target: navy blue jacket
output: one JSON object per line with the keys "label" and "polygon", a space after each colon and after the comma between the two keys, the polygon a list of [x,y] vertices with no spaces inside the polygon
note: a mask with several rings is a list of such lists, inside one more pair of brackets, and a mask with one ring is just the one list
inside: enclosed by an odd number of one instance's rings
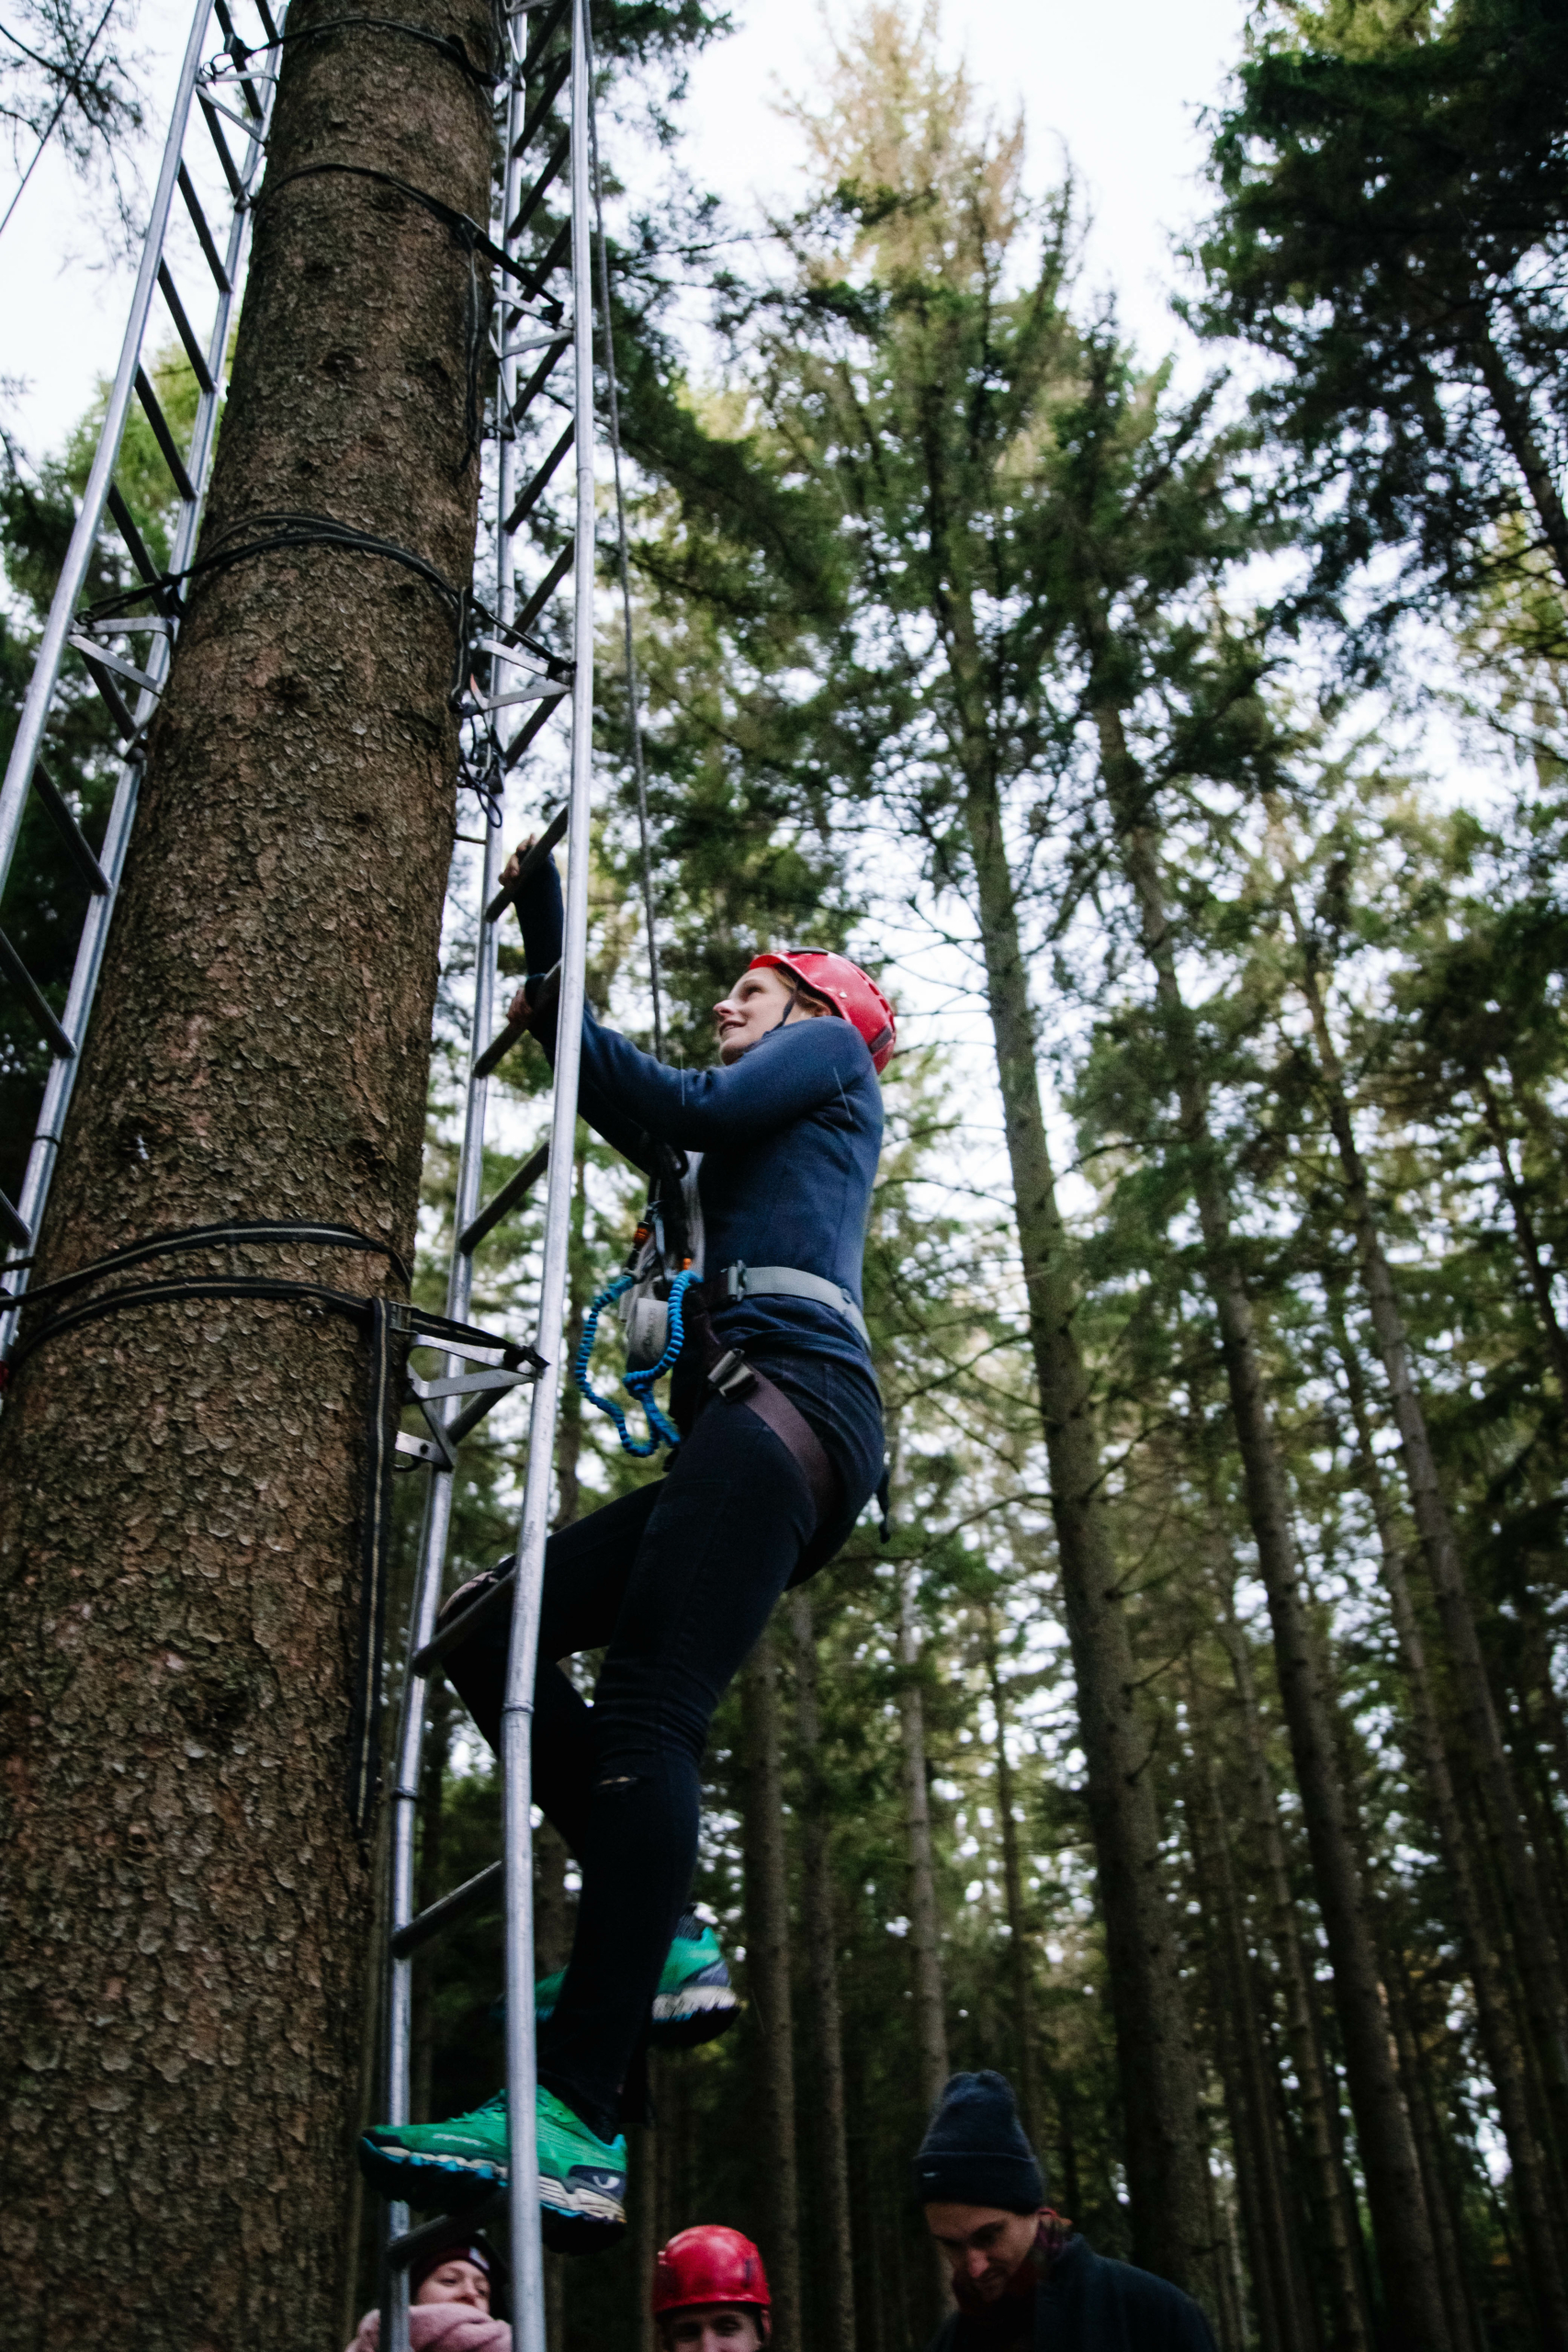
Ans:
{"label": "navy blue jacket", "polygon": [[1201,2307],[1176,2286],[1132,2265],[1097,2256],[1081,2235],[1070,2237],[1032,2298],[1011,2297],[975,2313],[953,2312],[933,2336],[928,2352],[1215,2352],[1213,2336]]}
{"label": "navy blue jacket", "polygon": [[[716,1333],[730,1344],[803,1348],[870,1370],[867,1350],[852,1324],[825,1303],[782,1297],[722,1303],[716,1278],[730,1262],[791,1266],[842,1284],[862,1306],[864,1233],[884,1127],[881,1090],[866,1043],[848,1021],[837,1017],[800,1023],[769,1033],[729,1067],[679,1070],[642,1052],[584,1010],[579,1099],[580,1112],[612,1148],[646,1170],[650,1139],[704,1154],[697,1181],[705,1225],[704,1264]],[[543,868],[519,907],[531,982],[558,959],[563,928],[558,878],[552,865]]]}

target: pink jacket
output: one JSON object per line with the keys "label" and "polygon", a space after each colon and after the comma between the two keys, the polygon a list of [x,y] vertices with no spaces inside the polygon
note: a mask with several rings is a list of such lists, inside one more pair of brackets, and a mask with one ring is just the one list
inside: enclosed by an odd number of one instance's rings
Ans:
{"label": "pink jacket", "polygon": [[[469,2304],[417,2305],[410,2312],[410,2337],[413,2352],[511,2352],[513,2339],[510,2325],[479,2312]],[[373,2309],[365,2315],[347,2352],[378,2352],[380,2312]]]}

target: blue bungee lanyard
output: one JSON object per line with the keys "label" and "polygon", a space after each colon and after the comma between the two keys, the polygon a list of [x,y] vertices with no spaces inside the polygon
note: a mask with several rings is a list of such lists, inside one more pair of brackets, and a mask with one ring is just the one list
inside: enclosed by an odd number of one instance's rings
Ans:
{"label": "blue bungee lanyard", "polygon": [[632,1439],[622,1409],[614,1399],[598,1394],[590,1382],[589,1368],[602,1311],[633,1286],[636,1277],[629,1272],[621,1273],[594,1298],[585,1317],[582,1337],[573,1366],[574,1382],[585,1399],[615,1421],[622,1449],[633,1457],[647,1458],[655,1453],[661,1442],[673,1447],[681,1442],[680,1433],[651,1395],[653,1385],[675,1364],[683,1342],[682,1299],[688,1285],[698,1277],[689,1269],[672,1277],[669,1295],[669,1339],[660,1357],[652,1366],[623,1374],[623,1385],[643,1409],[650,1430],[646,1442]]}

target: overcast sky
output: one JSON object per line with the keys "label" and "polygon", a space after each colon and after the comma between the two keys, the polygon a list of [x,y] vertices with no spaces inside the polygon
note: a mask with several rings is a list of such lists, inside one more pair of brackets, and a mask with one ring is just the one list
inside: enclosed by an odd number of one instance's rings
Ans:
{"label": "overcast sky", "polygon": [[[1057,176],[1064,150],[1070,154],[1094,216],[1088,257],[1090,282],[1116,286],[1126,324],[1151,356],[1173,338],[1166,309],[1169,236],[1190,220],[1201,201],[1197,109],[1214,99],[1240,47],[1244,0],[990,0],[982,8],[947,8],[944,22],[949,45],[964,48],[978,87],[1007,109],[1021,101],[1029,128],[1032,178],[1041,185]],[[46,153],[0,243],[0,376],[22,381],[6,416],[28,449],[39,454],[57,445],[90,397],[95,376],[113,369],[130,297],[132,270],[111,261],[88,202],[58,159]],[[692,70],[687,158],[694,178],[745,207],[754,192],[787,201],[797,160],[795,135],[769,106],[778,86],[809,91],[823,37],[821,13],[766,0],[739,0],[736,31]],[[139,28],[156,139],[150,137],[143,177],[151,185],[188,9],[169,0],[141,0]],[[0,171],[0,211],[16,183],[10,169]]]}

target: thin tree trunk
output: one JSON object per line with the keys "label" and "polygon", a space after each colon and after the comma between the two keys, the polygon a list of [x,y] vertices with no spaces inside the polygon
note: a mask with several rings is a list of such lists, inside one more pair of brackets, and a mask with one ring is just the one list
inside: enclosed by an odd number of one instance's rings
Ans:
{"label": "thin tree trunk", "polygon": [[1210,1129],[1207,1094],[1180,989],[1156,849],[1147,823],[1143,780],[1128,748],[1120,708],[1103,699],[1095,707],[1103,776],[1172,1054],[1174,1084],[1204,1246],[1205,1275],[1218,1320],[1247,1506],[1273,1629],[1278,1676],[1334,1977],[1350,2094],[1388,2306],[1397,2340],[1423,2352],[1451,2352],[1446,2312],[1434,2276],[1433,2222],[1427,2211],[1411,2121],[1389,2035],[1366,1894],[1356,1860],[1351,1803],[1335,1750],[1331,1709],[1301,1580],[1284,1464],[1270,1418],[1253,1308],[1232,1229],[1229,1199]]}
{"label": "thin tree trunk", "polygon": [[1450,1880],[1464,1964],[1475,1993],[1481,2038],[1508,2149],[1530,2286],[1542,2346],[1559,2352],[1568,2346],[1568,2303],[1558,2217],[1561,2208],[1559,2186],[1531,2109],[1529,2077],[1511,2007],[1504,1969],[1491,1931],[1469,1826],[1459,1804],[1438,1715],[1425,1650],[1386,1489],[1377,1461],[1360,1368],[1337,1301],[1330,1302],[1331,1328],[1345,1373],[1358,1444],[1358,1474],[1370,1500],[1379,1538],[1383,1575],[1410,1692],[1416,1744]]}
{"label": "thin tree trunk", "polygon": [[1284,1836],[1269,1766],[1249,1645],[1235,1617],[1227,1584],[1219,1631],[1228,1653],[1240,1704],[1245,1761],[1251,1796],[1253,1827],[1263,1862],[1263,1902],[1284,1996],[1286,2045],[1297,2084],[1304,2148],[1307,2202],[1312,2222],[1311,2240],[1326,2290],[1330,2352],[1370,2352],[1371,2337],[1357,2254],[1359,2233],[1355,2208],[1338,2150],[1333,2110],[1336,2102],[1323,2052],[1314,1984],[1308,1973],[1292,1888]]}
{"label": "thin tree trunk", "polygon": [[795,1649],[795,1729],[805,1784],[803,1820],[803,1910],[809,1950],[818,2064],[814,2095],[818,2119],[822,2210],[821,2273],[829,2352],[855,2352],[854,2278],[838,1951],[837,1907],[829,1843],[829,1807],[821,1770],[817,1645],[809,1585],[795,1589],[789,1602]]}
{"label": "thin tree trunk", "polygon": [[1032,1941],[1025,1907],[1012,1768],[1007,1747],[1007,1713],[999,1670],[994,1614],[987,1607],[986,1617],[986,1664],[997,1734],[997,1796],[1003,1857],[1005,1898],[1009,1928],[1009,1964],[1011,1982],[1017,2091],[1024,2129],[1038,2148],[1041,2124],[1033,2032]]}
{"label": "thin tree trunk", "polygon": [[1515,1949],[1560,2153],[1568,2150],[1568,2022],[1564,2016],[1561,1967],[1486,1668],[1453,1523],[1443,1495],[1402,1316],[1374,1216],[1339,1061],[1327,1022],[1314,939],[1296,912],[1293,893],[1286,893],[1303,958],[1303,993],[1309,1010],[1330,1124],[1341,1162],[1347,1207],[1401,1444],[1411,1506],[1453,1676],[1461,1737],[1508,1883]]}
{"label": "thin tree trunk", "polygon": [[[85,1323],[47,1343],[17,1374],[6,1410],[0,1552],[8,1630],[0,1683],[10,1800],[0,2068],[6,2120],[0,2283],[12,2342],[114,2340],[155,2352],[208,2342],[288,2352],[326,2342],[340,2317],[370,1873],[344,1806],[344,1751],[356,1627],[367,1357],[354,1323],[279,1300],[183,1298]],[[149,734],[140,811],[35,1272],[39,1284],[171,1229],[262,1218],[345,1222],[412,1257],[456,766],[452,613],[423,580],[382,557],[313,543],[242,560],[194,580],[166,692]],[[492,106],[457,59],[490,60],[492,12],[481,0],[443,0],[449,54],[375,28],[307,38],[343,14],[335,0],[302,0],[291,20],[201,553],[246,542],[258,517],[321,513],[415,552],[458,590],[471,578],[479,473],[468,402],[471,261],[444,220],[398,192],[400,180],[468,219],[488,218]],[[156,1264],[150,1274],[295,1276],[371,1297],[402,1293],[395,1266],[359,1250],[236,1245]]]}
{"label": "thin tree trunk", "polygon": [[1505,1193],[1509,1203],[1519,1253],[1529,1277],[1562,1397],[1568,1398],[1568,1338],[1557,1313],[1551,1269],[1544,1262],[1526,1190],[1513,1167],[1511,1141],[1491,1076],[1483,1069],[1478,1081],[1485,1126],[1498,1159]]}
{"label": "thin tree trunk", "polygon": [[1478,367],[1507,446],[1518,466],[1562,583],[1568,588],[1568,516],[1555,485],[1551,463],[1537,436],[1528,396],[1515,381],[1488,326],[1483,323],[1468,340],[1468,347]]}
{"label": "thin tree trunk", "polygon": [[[1209,1939],[1216,2044],[1236,2149],[1238,2183],[1261,2343],[1272,2352],[1315,2352],[1317,2329],[1302,2263],[1283,2148],[1278,2137],[1275,2104],[1269,2078],[1269,2061],[1255,2022],[1254,1987],[1211,1734],[1201,1728],[1189,1770],[1189,1823]],[[1200,1701],[1193,1693],[1192,1715],[1195,1727],[1201,1726]]]}
{"label": "thin tree trunk", "polygon": [[920,2068],[922,2098],[929,2113],[935,2107],[950,2074],[931,1823],[915,1573],[909,1568],[901,1572],[898,1641],[898,1699],[903,1750],[911,1957],[913,1965],[916,2041]]}
{"label": "thin tree trunk", "polygon": [[[1213,2246],[1197,2109],[1197,2077],[1179,1978],[1179,1948],[1166,1881],[1155,1794],[1147,1770],[1151,1738],[1136,1706],[1137,1676],[1103,1497],[1100,1452],[1076,1324],[1077,1299],[1049,1154],[1036,1066],[1034,1030],[998,792],[982,735],[965,743],[965,820],[973,869],[1032,1341],[1050,1472],[1051,1498],[1084,1751],[1123,2106],[1134,2259],[1212,2301]],[[977,710],[984,701],[971,621],[966,619],[969,696]]]}
{"label": "thin tree trunk", "polygon": [[773,2298],[773,2342],[781,2352],[803,2352],[798,2187],[795,2137],[792,1996],[778,1667],[773,1636],[765,1632],[743,1670],[743,1697],[748,1739],[745,1841],[748,1976],[752,1995],[758,2066],[760,2166],[769,2239],[762,2250]]}

